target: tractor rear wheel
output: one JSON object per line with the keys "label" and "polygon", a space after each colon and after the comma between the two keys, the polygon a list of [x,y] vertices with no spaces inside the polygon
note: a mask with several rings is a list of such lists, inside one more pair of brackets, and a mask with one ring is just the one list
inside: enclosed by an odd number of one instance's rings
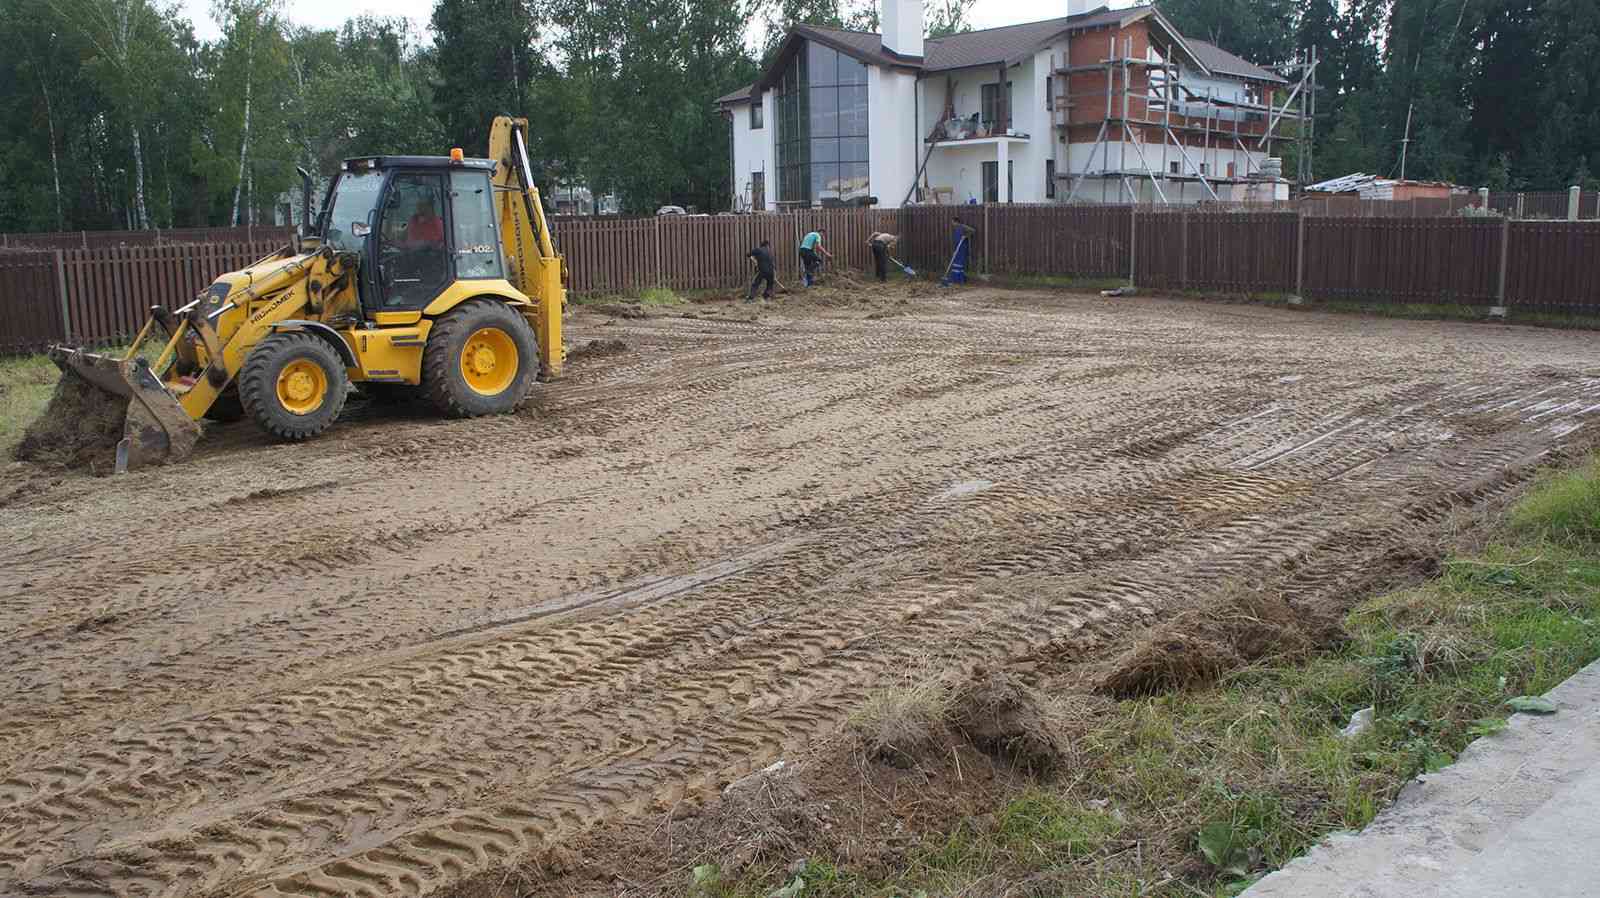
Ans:
{"label": "tractor rear wheel", "polygon": [[526,319],[514,309],[500,301],[484,299],[465,302],[438,321],[431,330],[424,353],[422,385],[423,393],[443,414],[452,417],[473,417],[513,411],[522,403],[539,369],[536,337]]}
{"label": "tractor rear wheel", "polygon": [[250,352],[238,378],[240,399],[245,411],[270,435],[285,441],[301,441],[322,433],[338,418],[348,394],[349,385],[342,359],[332,346],[317,336],[302,332],[274,333],[260,341]]}

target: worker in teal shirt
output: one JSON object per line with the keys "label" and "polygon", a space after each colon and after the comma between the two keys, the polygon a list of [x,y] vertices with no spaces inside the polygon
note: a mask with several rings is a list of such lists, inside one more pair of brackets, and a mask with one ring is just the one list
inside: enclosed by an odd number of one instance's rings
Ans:
{"label": "worker in teal shirt", "polygon": [[831,254],[823,247],[823,238],[826,232],[826,228],[819,228],[806,234],[800,243],[799,254],[801,258],[805,287],[813,287],[816,268],[821,265],[821,256],[832,258]]}

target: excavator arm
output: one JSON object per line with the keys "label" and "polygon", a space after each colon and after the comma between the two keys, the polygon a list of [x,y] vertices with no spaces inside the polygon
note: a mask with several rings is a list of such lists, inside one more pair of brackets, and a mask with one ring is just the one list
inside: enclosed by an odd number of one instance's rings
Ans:
{"label": "excavator arm", "polygon": [[527,119],[499,116],[492,122],[488,154],[497,164],[493,177],[502,247],[510,268],[509,282],[533,301],[533,307],[527,315],[538,339],[541,367],[540,380],[559,378],[564,357],[561,320],[565,302],[564,259],[556,250],[537,186],[533,180],[527,152]]}

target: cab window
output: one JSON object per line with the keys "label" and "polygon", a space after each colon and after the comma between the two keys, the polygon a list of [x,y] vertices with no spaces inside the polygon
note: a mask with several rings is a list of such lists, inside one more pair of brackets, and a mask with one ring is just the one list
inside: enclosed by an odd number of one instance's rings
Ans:
{"label": "cab window", "polygon": [[450,186],[457,276],[462,279],[503,278],[504,274],[495,219],[492,189],[488,173],[481,171],[451,171]]}

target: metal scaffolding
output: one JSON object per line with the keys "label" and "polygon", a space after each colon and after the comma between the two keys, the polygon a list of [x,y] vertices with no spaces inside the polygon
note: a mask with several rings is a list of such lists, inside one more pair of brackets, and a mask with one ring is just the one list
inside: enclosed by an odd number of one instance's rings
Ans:
{"label": "metal scaffolding", "polygon": [[[1182,82],[1182,67],[1164,54],[1161,60],[1135,57],[1132,38],[1124,35],[1119,53],[1117,36],[1108,37],[1108,53],[1100,60],[1075,65],[1066,50],[1052,56],[1052,123],[1061,143],[1073,147],[1072,130],[1094,126],[1094,119],[1073,116],[1073,111],[1104,102],[1104,114],[1089,153],[1078,170],[1058,171],[1057,177],[1071,180],[1064,201],[1072,202],[1087,181],[1118,182],[1117,202],[1143,202],[1138,184],[1148,183],[1150,202],[1170,203],[1167,187],[1198,182],[1209,200],[1220,201],[1217,185],[1276,180],[1252,158],[1252,153],[1271,155],[1274,145],[1289,142],[1296,146],[1297,178],[1302,185],[1311,179],[1311,148],[1314,135],[1317,61],[1314,50],[1278,68],[1292,86],[1280,106],[1269,93],[1244,99],[1217,97],[1214,90],[1194,91]],[[1103,74],[1103,89],[1072,94],[1072,75]],[[1214,163],[1223,149],[1229,151],[1235,165],[1223,175]],[[1292,136],[1279,130],[1288,122],[1296,124]],[[1237,171],[1237,161],[1244,161],[1244,172]],[[1159,159],[1152,143],[1159,143]]]}

